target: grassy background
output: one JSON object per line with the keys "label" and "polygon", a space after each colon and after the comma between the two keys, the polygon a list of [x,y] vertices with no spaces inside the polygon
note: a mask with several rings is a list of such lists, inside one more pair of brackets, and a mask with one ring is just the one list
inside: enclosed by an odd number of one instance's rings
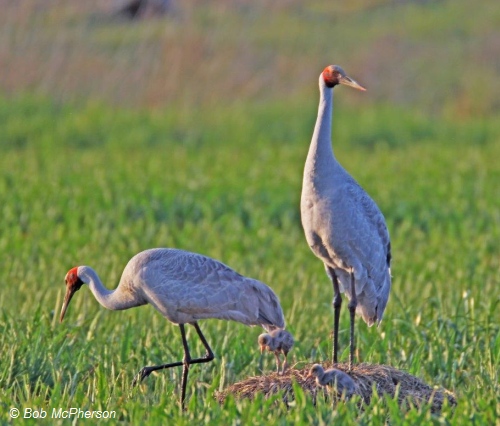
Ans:
{"label": "grassy background", "polygon": [[[500,199],[499,40],[500,11],[495,2],[438,1],[416,2],[359,1],[332,8],[331,2],[232,2],[228,1],[176,3],[172,16],[130,23],[110,17],[114,2],[67,2],[5,1],[0,16],[0,207],[0,419],[9,423],[8,408],[54,408],[115,409],[123,422],[169,422],[177,424],[323,424],[335,421],[374,423],[494,424],[500,416],[499,386],[500,338],[499,327]],[[217,356],[213,364],[192,367],[188,386],[189,412],[181,415],[177,403],[180,369],[154,374],[138,390],[129,388],[133,376],[144,365],[182,358],[179,331],[149,307],[114,313],[101,308],[85,288],[76,295],[62,325],[57,320],[64,292],[63,277],[67,270],[78,263],[94,266],[110,289],[115,286],[128,259],[143,248],[168,245],[207,254],[271,285],[281,298],[289,327],[299,341],[292,357],[299,363],[326,359],[330,355],[331,287],[321,265],[305,244],[298,211],[303,166],[316,114],[318,75],[323,66],[337,62],[370,90],[365,95],[341,88],[337,93],[333,140],[338,158],[379,204],[387,219],[394,251],[394,284],[386,315],[379,330],[358,322],[359,360],[393,365],[458,394],[459,406],[434,417],[427,407],[400,412],[393,400],[377,400],[361,412],[353,401],[333,409],[325,402],[315,407],[299,392],[296,406],[288,411],[270,401],[229,401],[221,408],[211,397],[216,389],[259,372],[256,339],[261,330],[221,321],[205,321],[201,325]],[[341,350],[347,360],[348,314],[342,314]],[[193,353],[202,353],[202,346],[188,330]],[[263,362],[266,369],[273,368],[272,356]]]}

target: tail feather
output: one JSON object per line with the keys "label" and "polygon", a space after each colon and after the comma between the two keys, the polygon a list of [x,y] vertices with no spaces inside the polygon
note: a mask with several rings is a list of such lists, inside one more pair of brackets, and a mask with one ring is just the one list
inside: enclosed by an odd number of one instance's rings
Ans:
{"label": "tail feather", "polygon": [[[382,319],[388,301],[391,285],[391,280],[390,269],[386,269],[386,275],[382,277],[381,282],[378,286],[372,281],[367,280],[361,285],[356,285],[356,294],[358,303],[356,311],[370,327],[375,324],[379,325]],[[339,280],[340,290],[346,294],[349,299],[353,298],[350,280],[350,275],[347,271],[340,269],[336,269],[335,271]]]}
{"label": "tail feather", "polygon": [[269,286],[257,280],[253,280],[252,286],[254,293],[257,297],[258,309],[257,315],[259,324],[267,331],[271,331],[278,328],[285,329],[285,321],[283,311],[277,296]]}

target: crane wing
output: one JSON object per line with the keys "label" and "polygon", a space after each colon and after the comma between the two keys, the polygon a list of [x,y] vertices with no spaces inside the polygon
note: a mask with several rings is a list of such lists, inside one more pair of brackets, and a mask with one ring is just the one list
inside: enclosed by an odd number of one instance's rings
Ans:
{"label": "crane wing", "polygon": [[341,286],[351,299],[351,288],[350,267],[354,269],[356,284],[356,294],[358,298],[358,311],[369,325],[381,320],[388,298],[391,284],[390,269],[391,256],[390,239],[384,217],[377,205],[361,187],[352,178],[346,184],[336,189],[335,197],[330,198],[328,209],[332,213],[328,220],[327,242],[325,246],[331,249],[331,257],[336,259],[335,263],[331,265],[335,270]]}
{"label": "crane wing", "polygon": [[[278,298],[272,290],[264,283],[244,276],[218,261],[202,255],[175,249],[162,249],[153,263],[149,262],[147,266],[148,271],[144,271],[143,280],[153,284],[147,284],[150,293],[149,298],[159,298],[165,308],[163,313],[172,321],[178,323],[187,323],[206,318],[214,318],[238,321],[248,325],[261,325],[265,328],[284,327],[284,316]],[[160,270],[162,274],[157,274],[155,270]]]}

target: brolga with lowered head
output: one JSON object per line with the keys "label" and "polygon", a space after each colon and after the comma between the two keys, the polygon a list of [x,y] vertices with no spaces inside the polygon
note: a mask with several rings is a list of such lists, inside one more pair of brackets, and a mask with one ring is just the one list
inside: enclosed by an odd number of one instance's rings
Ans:
{"label": "brolga with lowered head", "polygon": [[[181,406],[184,410],[187,380],[190,365],[212,361],[214,355],[198,324],[198,320],[213,318],[236,321],[250,326],[259,325],[271,333],[275,329],[285,327],[285,321],[278,297],[267,285],[257,280],[243,276],[217,260],[198,254],[177,249],[157,248],[141,252],[130,259],[123,272],[118,287],[114,290],[106,289],[95,271],[87,265],[71,268],[65,277],[67,289],[60,316],[61,323],[74,293],[84,284],[88,284],[93,295],[102,306],[112,310],[121,310],[143,305],[150,304],[165,317],[180,328],[184,354],[183,360],[162,365],[143,367],[134,379],[134,386],[155,371],[183,365]],[[198,358],[191,358],[185,332],[185,324],[192,324],[206,350],[205,356]]]}
{"label": "brolga with lowered head", "polygon": [[319,77],[320,99],[317,119],[305,165],[301,198],[301,218],[307,242],[315,255],[322,260],[333,285],[334,295],[333,362],[338,363],[338,335],[340,310],[342,302],[341,292],[345,292],[349,300],[350,322],[350,346],[349,367],[351,371],[354,357],[354,322],[356,311],[369,326],[381,322],[388,299],[391,285],[390,265],[391,261],[390,240],[384,217],[377,205],[363,189],[340,164],[334,154],[331,140],[333,105],[333,90],[336,85],[344,85],[363,91],[367,90],[347,75],[341,67],[332,65],[325,68]]}

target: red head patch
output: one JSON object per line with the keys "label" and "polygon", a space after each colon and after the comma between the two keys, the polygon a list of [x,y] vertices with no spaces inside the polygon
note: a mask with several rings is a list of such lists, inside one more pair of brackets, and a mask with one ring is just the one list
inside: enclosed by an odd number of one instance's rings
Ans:
{"label": "red head patch", "polygon": [[327,87],[333,87],[338,84],[340,83],[340,79],[346,75],[342,68],[336,65],[330,65],[325,68],[322,73],[324,81]]}
{"label": "red head patch", "polygon": [[79,290],[83,284],[83,282],[78,276],[78,267],[73,267],[75,268],[70,269],[66,275],[65,279],[66,283],[66,292],[61,311],[60,318],[61,323],[69,304],[75,292]]}
{"label": "red head patch", "polygon": [[75,283],[79,280],[78,273],[78,267],[74,267],[70,269],[66,275],[65,279],[66,285],[71,286],[75,285]]}
{"label": "red head patch", "polygon": [[330,65],[323,70],[322,74],[326,87],[332,88],[339,84],[347,86],[354,88],[358,90],[365,91],[366,89],[350,77],[346,75],[345,71],[339,66],[335,65]]}

